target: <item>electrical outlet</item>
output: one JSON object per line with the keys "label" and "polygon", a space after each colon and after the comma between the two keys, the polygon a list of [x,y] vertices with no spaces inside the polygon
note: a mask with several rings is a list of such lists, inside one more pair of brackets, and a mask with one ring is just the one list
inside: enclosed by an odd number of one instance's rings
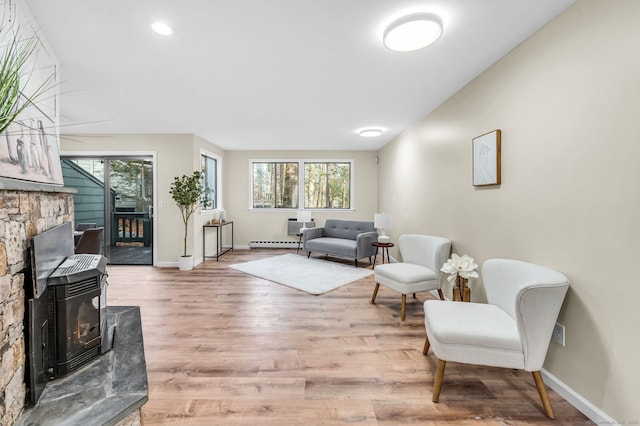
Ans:
{"label": "electrical outlet", "polygon": [[552,340],[561,345],[564,347],[565,345],[565,326],[559,323],[556,323],[554,327],[552,336]]}

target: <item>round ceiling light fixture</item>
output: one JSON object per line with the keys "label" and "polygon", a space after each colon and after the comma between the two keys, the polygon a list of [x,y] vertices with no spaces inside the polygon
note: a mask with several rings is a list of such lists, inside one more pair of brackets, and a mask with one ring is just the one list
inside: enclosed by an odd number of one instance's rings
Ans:
{"label": "round ceiling light fixture", "polygon": [[368,129],[363,129],[358,131],[358,134],[362,137],[375,137],[379,136],[383,134],[383,130],[376,128],[366,128]]}
{"label": "round ceiling light fixture", "polygon": [[417,50],[423,48],[432,44],[439,39],[443,31],[442,21],[439,16],[431,13],[417,13],[404,16],[392,22],[385,30],[383,36],[384,45],[391,50],[399,52],[407,52]]}
{"label": "round ceiling light fixture", "polygon": [[168,36],[175,34],[176,32],[175,28],[163,22],[156,22],[151,25],[152,30],[159,34],[163,35]]}

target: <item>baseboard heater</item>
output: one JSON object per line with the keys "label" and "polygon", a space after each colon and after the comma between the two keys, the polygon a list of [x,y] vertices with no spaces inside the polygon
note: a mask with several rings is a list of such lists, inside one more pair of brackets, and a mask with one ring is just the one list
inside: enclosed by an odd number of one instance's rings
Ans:
{"label": "baseboard heater", "polygon": [[250,248],[291,248],[296,249],[298,246],[298,241],[278,241],[256,240],[252,240],[250,243]]}

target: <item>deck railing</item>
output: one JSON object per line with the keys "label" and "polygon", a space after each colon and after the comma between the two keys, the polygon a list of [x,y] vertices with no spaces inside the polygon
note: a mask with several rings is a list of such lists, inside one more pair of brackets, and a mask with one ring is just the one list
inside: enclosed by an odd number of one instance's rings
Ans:
{"label": "deck railing", "polygon": [[111,241],[112,245],[116,245],[116,243],[143,243],[144,246],[150,246],[152,232],[151,225],[151,221],[148,213],[142,212],[112,212]]}

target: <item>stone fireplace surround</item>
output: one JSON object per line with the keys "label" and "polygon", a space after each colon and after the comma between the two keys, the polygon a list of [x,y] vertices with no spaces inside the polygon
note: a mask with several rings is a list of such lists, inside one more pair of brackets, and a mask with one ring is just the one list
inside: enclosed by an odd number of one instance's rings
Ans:
{"label": "stone fireplace surround", "polygon": [[[48,416],[46,407],[36,406],[25,411],[26,386],[25,381],[25,335],[24,327],[25,309],[25,285],[32,285],[25,281],[25,272],[30,266],[28,240],[35,235],[67,221],[73,221],[74,214],[73,195],[76,190],[63,187],[0,178],[0,425],[27,424],[40,424],[38,412],[44,410],[44,415]],[[73,393],[75,389],[65,389],[66,385],[78,389],[78,373],[93,375],[101,374],[100,369],[108,368],[110,374],[119,369],[126,374],[121,378],[130,377],[132,373],[136,379],[124,386],[119,384],[96,394],[92,401],[83,400],[81,404],[98,407],[111,413],[107,419],[96,424],[140,425],[139,408],[146,402],[148,393],[139,311],[137,307],[110,307],[108,314],[121,328],[122,342],[117,350],[112,350],[69,377],[52,382],[50,393]],[[129,402],[121,407],[109,405],[105,400],[120,400],[124,398]],[[56,401],[56,412],[64,411],[64,403]],[[129,347],[135,354],[124,354],[120,350]],[[124,395],[112,393],[120,388],[124,391]],[[128,360],[120,367],[117,360]],[[92,416],[95,411],[91,410],[87,415]],[[131,364],[130,359],[138,361]]]}

